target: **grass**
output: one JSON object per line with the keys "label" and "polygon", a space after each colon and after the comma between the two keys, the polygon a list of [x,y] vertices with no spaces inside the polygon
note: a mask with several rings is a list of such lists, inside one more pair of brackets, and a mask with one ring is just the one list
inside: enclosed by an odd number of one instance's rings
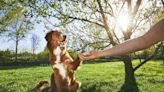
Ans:
{"label": "grass", "polygon": [[[76,79],[82,82],[82,86],[78,92],[119,92],[121,88],[124,83],[124,64],[121,62],[102,62],[104,63],[84,64],[82,65],[81,69],[76,72]],[[35,87],[38,82],[42,80],[47,80],[49,81],[52,70],[49,66],[27,67],[23,67],[18,66],[20,67],[0,67],[0,92],[35,92]],[[161,61],[150,61],[144,65],[138,70],[135,73],[137,83],[139,91],[142,92],[164,92],[164,66]],[[135,65],[140,62],[136,61],[133,61],[134,66]],[[134,91],[130,90],[128,91],[132,92]]]}

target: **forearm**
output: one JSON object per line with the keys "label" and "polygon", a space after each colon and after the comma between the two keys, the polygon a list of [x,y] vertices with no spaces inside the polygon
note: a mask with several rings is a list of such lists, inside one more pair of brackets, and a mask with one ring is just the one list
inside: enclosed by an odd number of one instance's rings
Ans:
{"label": "forearm", "polygon": [[144,49],[150,46],[149,44],[145,44],[147,43],[142,39],[144,38],[140,37],[138,38],[129,40],[121,44],[119,44],[115,46],[112,48],[106,50],[100,51],[96,54],[98,54],[98,57],[109,56],[119,56],[128,54],[132,52]]}

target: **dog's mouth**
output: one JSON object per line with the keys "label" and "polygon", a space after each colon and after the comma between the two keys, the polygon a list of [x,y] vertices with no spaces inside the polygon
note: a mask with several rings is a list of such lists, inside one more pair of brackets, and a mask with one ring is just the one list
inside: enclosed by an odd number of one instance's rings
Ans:
{"label": "dog's mouth", "polygon": [[58,43],[60,43],[60,46],[64,46],[66,43],[66,41],[62,41]]}
{"label": "dog's mouth", "polygon": [[59,42],[60,46],[61,47],[65,47],[66,43],[66,36],[64,35],[62,40]]}

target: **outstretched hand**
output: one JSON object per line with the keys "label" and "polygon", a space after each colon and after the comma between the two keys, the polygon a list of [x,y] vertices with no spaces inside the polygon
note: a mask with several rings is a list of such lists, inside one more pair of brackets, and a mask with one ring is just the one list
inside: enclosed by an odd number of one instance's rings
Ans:
{"label": "outstretched hand", "polygon": [[98,52],[96,51],[92,51],[85,53],[81,53],[78,55],[81,61],[82,60],[88,60],[93,59],[97,57],[98,57]]}

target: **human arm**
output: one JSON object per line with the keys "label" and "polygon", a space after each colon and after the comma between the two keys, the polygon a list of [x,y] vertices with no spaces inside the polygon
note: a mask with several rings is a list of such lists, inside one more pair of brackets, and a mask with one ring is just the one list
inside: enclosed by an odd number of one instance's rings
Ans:
{"label": "human arm", "polygon": [[124,55],[140,50],[147,48],[153,45],[154,44],[158,43],[159,41],[163,41],[164,39],[164,19],[163,19],[156,24],[144,35],[140,37],[129,40],[128,40],[125,42],[117,45],[112,48],[106,50],[98,51],[92,51],[85,55],[86,54],[81,54],[79,55],[82,60],[87,60],[101,57],[108,56],[119,56]]}

